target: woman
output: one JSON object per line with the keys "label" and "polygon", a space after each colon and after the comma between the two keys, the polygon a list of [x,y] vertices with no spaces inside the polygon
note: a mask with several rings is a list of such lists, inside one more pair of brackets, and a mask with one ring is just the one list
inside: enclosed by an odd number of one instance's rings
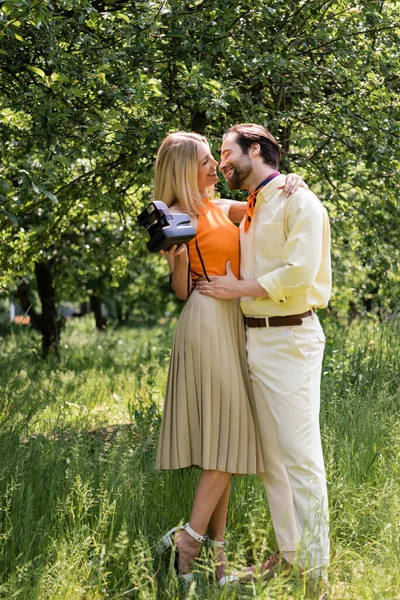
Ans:
{"label": "woman", "polygon": [[[179,298],[187,301],[176,326],[168,379],[156,464],[157,469],[175,469],[196,466],[202,469],[189,521],[186,525],[172,528],[160,541],[160,547],[176,547],[175,566],[180,577],[186,581],[192,581],[191,564],[199,554],[207,529],[216,557],[216,577],[220,586],[238,577],[225,574],[226,562],[223,544],[232,474],[249,474],[263,471],[262,461],[246,359],[243,318],[237,300],[220,300],[199,294],[195,286],[197,278],[226,274],[226,261],[230,261],[233,272],[239,277],[239,232],[233,222],[240,222],[246,212],[246,203],[226,200],[210,201],[207,193],[218,182],[217,171],[218,163],[212,155],[206,138],[194,133],[176,132],[167,136],[158,152],[155,168],[155,198],[164,201],[171,212],[189,214],[197,236],[186,245],[176,246],[159,254],[166,255],[171,273],[172,286]],[[288,191],[295,191],[302,181],[293,174],[285,185]]]}

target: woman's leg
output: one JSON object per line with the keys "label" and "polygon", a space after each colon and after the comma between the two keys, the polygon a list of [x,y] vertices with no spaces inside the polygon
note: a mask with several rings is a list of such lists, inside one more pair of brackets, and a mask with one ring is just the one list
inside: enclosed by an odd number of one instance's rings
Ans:
{"label": "woman's leg", "polygon": [[[231,479],[230,479],[211,517],[208,528],[210,539],[219,542],[223,542],[225,537],[226,523],[231,485]],[[214,558],[216,566],[216,577],[218,582],[225,575],[226,566],[227,562],[224,547],[216,547],[214,549]]]}
{"label": "woman's leg", "polygon": [[[211,527],[210,534],[220,536],[212,539],[223,539],[225,529],[227,508],[228,504],[231,474],[229,473],[213,470],[202,470],[196,492],[192,510],[189,522],[190,526],[200,535],[204,535],[209,524]],[[179,557],[179,573],[183,574],[189,571],[191,563],[199,554],[201,545],[184,530],[177,532],[176,541]]]}
{"label": "woman's leg", "polygon": [[[211,525],[211,518],[214,528],[212,533],[220,534],[220,531],[215,531],[215,527],[219,528],[217,524],[222,515],[223,523],[223,531],[225,527],[227,505],[229,498],[229,491],[228,489],[224,505],[218,506],[231,480],[231,473],[216,471],[203,470],[200,477],[189,522],[193,529],[204,536],[207,528]],[[216,512],[217,506],[219,510]]]}
{"label": "woman's leg", "polygon": [[230,478],[221,497],[212,514],[208,525],[209,535],[212,540],[219,541],[224,541],[228,508],[230,491],[231,487],[231,478]]}

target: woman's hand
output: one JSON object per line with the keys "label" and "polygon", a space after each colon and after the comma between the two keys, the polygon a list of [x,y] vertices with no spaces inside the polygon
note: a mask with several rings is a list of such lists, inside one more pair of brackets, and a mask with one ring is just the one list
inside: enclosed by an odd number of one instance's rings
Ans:
{"label": "woman's hand", "polygon": [[160,250],[159,253],[160,256],[173,256],[173,257],[181,255],[186,249],[186,244],[182,244],[180,245],[174,245],[168,250]]}
{"label": "woman's hand", "polygon": [[295,192],[301,187],[308,190],[308,186],[303,180],[300,176],[294,173],[291,173],[286,176],[285,184],[281,185],[276,189],[283,189],[285,193],[286,197],[288,197]]}
{"label": "woman's hand", "polygon": [[172,246],[169,250],[160,250],[159,255],[167,258],[169,268],[171,276],[171,285],[179,299],[184,300],[188,299],[188,285],[191,286],[191,280],[188,284],[188,253],[186,244]]}

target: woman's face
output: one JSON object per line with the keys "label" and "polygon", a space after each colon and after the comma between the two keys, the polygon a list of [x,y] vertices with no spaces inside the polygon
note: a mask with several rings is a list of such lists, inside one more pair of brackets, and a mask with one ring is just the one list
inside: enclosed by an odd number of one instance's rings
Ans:
{"label": "woman's face", "polygon": [[206,188],[210,187],[218,182],[217,169],[218,163],[214,158],[211,153],[210,147],[205,143],[199,143],[197,147],[198,165],[198,187],[202,196],[205,197],[206,193]]}

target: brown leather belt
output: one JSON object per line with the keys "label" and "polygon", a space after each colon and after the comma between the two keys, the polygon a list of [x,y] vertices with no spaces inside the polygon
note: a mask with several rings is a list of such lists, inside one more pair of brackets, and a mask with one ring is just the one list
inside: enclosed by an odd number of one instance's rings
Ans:
{"label": "brown leather belt", "polygon": [[257,317],[244,317],[244,319],[246,326],[251,328],[270,327],[292,326],[301,325],[302,323],[302,319],[312,315],[314,311],[310,310],[301,314],[282,316],[276,316],[267,318],[265,317],[261,318]]}

